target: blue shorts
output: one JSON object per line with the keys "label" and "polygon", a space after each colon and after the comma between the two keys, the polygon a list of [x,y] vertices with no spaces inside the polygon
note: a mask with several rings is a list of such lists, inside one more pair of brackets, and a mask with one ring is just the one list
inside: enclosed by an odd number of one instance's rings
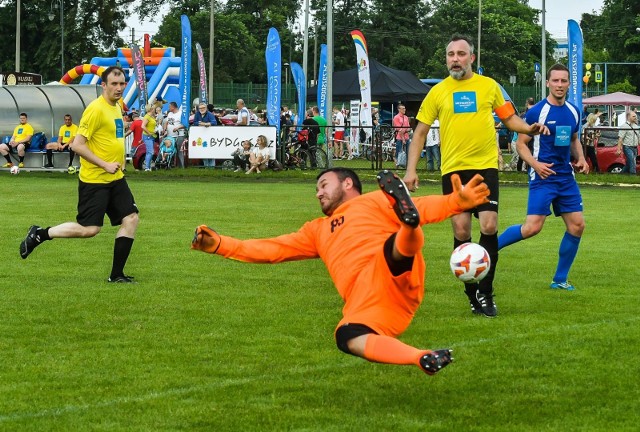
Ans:
{"label": "blue shorts", "polygon": [[550,207],[552,207],[555,216],[559,216],[564,213],[581,212],[583,211],[582,197],[576,181],[571,177],[565,177],[558,179],[538,181],[529,184],[529,191],[527,215],[543,215],[547,216],[551,214]]}

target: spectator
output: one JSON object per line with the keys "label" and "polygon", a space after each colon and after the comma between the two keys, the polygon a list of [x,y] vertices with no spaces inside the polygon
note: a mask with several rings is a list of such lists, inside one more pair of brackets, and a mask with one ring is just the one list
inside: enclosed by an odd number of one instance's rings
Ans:
{"label": "spectator", "polygon": [[69,148],[69,160],[68,167],[72,167],[75,154],[75,152],[68,146],[73,140],[77,132],[78,126],[73,124],[71,114],[64,114],[64,124],[59,129],[58,137],[57,141],[46,144],[46,148],[47,164],[44,165],[44,168],[53,168],[53,150],[61,152]]}
{"label": "spectator", "polygon": [[31,139],[34,133],[34,129],[28,122],[28,115],[22,111],[19,116],[20,124],[14,128],[13,134],[8,144],[2,143],[0,145],[0,152],[5,158],[7,162],[2,166],[5,168],[9,168],[13,166],[10,155],[13,149],[17,149],[19,160],[18,168],[24,168],[24,160],[26,149],[28,149],[30,144]]}
{"label": "spectator", "polygon": [[[334,158],[342,159],[344,158],[342,154],[344,141],[345,127],[345,118],[343,114],[338,107],[333,107],[333,114],[334,136],[333,144]],[[347,146],[348,151],[349,155],[349,159],[352,159],[351,150],[350,146]]]}
{"label": "spectator", "polygon": [[237,115],[235,119],[237,125],[242,126],[249,125],[250,119],[250,113],[243,100],[239,98],[236,103],[237,109]]}
{"label": "spectator", "polygon": [[157,130],[157,123],[155,110],[157,102],[153,100],[146,105],[146,113],[142,121],[142,128],[143,134],[142,138],[145,145],[146,152],[145,155],[144,172],[151,172],[151,164],[155,150],[155,142],[158,137]]}
{"label": "spectator", "polygon": [[144,142],[142,137],[143,133],[142,125],[143,121],[139,116],[137,112],[130,113],[131,122],[129,125],[129,129],[125,136],[133,135],[132,147],[135,149]]}
{"label": "spectator", "polygon": [[[398,104],[398,114],[393,117],[392,124],[395,134],[395,142],[396,146],[395,153],[395,159],[396,167],[400,167],[402,162],[400,154],[408,152],[410,126],[409,119],[406,115],[406,107],[402,104]],[[406,158],[404,162],[406,165]]]}
{"label": "spectator", "polygon": [[182,148],[182,145],[186,138],[186,127],[181,123],[182,111],[178,106],[176,102],[169,102],[169,111],[166,116],[163,126],[165,136],[173,139],[181,168],[184,168],[184,155],[182,151],[177,151]]}
{"label": "spectator", "polygon": [[170,163],[173,161],[173,158],[177,152],[175,143],[174,138],[170,137],[165,137],[163,140],[159,150],[160,161],[156,165],[166,168],[168,168]]}
{"label": "spectator", "polygon": [[241,147],[236,149],[231,155],[233,158],[233,163],[236,168],[233,172],[247,171],[249,167],[249,160],[251,153],[251,143],[248,139],[241,142]]}
{"label": "spectator", "polygon": [[166,103],[166,101],[162,100],[157,103],[155,107],[156,127],[156,132],[158,139],[162,137],[165,133],[164,128],[164,116],[162,110],[162,105]]}
{"label": "spectator", "polygon": [[318,128],[317,141],[317,146],[321,146],[326,143],[326,129],[327,123],[326,119],[319,114],[319,108],[316,106],[312,107],[313,118],[319,126]]}
{"label": "spectator", "polygon": [[[193,122],[193,126],[198,126],[207,127],[217,125],[215,117],[212,113],[208,111],[207,107],[204,103],[200,103]],[[211,168],[215,166],[215,159],[203,159],[203,163],[205,167]]]}
{"label": "spectator", "polygon": [[318,136],[320,128],[318,123],[313,115],[313,112],[310,108],[306,113],[306,119],[302,122],[303,130],[307,131],[307,143],[308,147],[318,145]]}
{"label": "spectator", "polygon": [[596,117],[594,114],[589,114],[586,122],[582,129],[582,137],[585,148],[585,154],[587,159],[591,161],[593,172],[597,174],[599,171],[599,167],[597,159],[597,143],[600,136],[600,130],[595,129]]}
{"label": "spectator", "polygon": [[638,154],[638,146],[640,143],[640,129],[637,123],[637,113],[633,111],[630,111],[627,117],[626,123],[620,130],[616,154],[620,154],[624,151],[625,165],[622,172],[636,175],[636,161]]}
{"label": "spectator", "polygon": [[439,121],[436,119],[433,123],[427,135],[426,145],[427,171],[440,171],[440,142]]}
{"label": "spectator", "polygon": [[255,172],[259,174],[262,170],[266,170],[267,168],[270,156],[270,152],[267,146],[268,142],[267,138],[263,135],[259,135],[257,139],[257,147],[250,153],[249,157],[250,169],[246,171],[246,174],[251,174],[249,173]]}

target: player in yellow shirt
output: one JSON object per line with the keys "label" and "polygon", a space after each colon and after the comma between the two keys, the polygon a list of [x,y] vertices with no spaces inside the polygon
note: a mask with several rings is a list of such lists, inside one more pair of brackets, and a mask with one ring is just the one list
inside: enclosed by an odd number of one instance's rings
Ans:
{"label": "player in yellow shirt", "polygon": [[450,349],[432,350],[419,349],[402,342],[396,338],[406,330],[423,299],[424,293],[425,264],[422,252],[425,237],[420,225],[439,222],[450,216],[486,202],[489,191],[481,176],[475,176],[463,190],[458,176],[452,176],[452,193],[448,195],[411,198],[401,180],[393,173],[385,170],[377,175],[380,191],[363,194],[360,180],[355,172],[346,168],[331,168],[320,173],[317,177],[316,196],[326,217],[320,217],[306,223],[296,232],[266,239],[241,240],[220,235],[205,225],[198,226],[191,248],[245,262],[269,263],[318,258],[322,259],[344,303],[343,315],[335,331],[336,344],[341,351],[374,362],[403,365],[416,365],[429,375],[434,374],[452,361]]}
{"label": "player in yellow shirt", "polygon": [[5,168],[9,168],[13,166],[10,154],[13,149],[17,150],[19,158],[19,167],[24,168],[24,162],[25,152],[29,147],[31,139],[34,133],[34,129],[28,122],[28,116],[25,112],[19,114],[20,123],[14,130],[13,134],[8,144],[2,143],[0,145],[0,152],[5,158],[7,162],[2,166]]}
{"label": "player in yellow shirt", "polygon": [[57,141],[46,144],[47,163],[43,168],[53,168],[53,151],[64,152],[68,147],[70,156],[68,166],[71,167],[76,153],[70,148],[70,144],[77,133],[78,127],[77,125],[73,124],[71,114],[65,114],[64,119],[64,124],[60,127]]}
{"label": "player in yellow shirt", "polygon": [[120,107],[118,103],[126,85],[124,72],[121,67],[114,66],[106,69],[101,76],[102,95],[86,107],[81,120],[77,134],[71,145],[73,150],[80,156],[81,167],[79,177],[78,213],[75,222],[67,222],[53,227],[45,228],[35,225],[30,227],[26,237],[20,244],[20,255],[24,260],[42,242],[56,238],[81,238],[92,237],[100,233],[106,213],[113,226],[120,226],[116,234],[112,270],[107,282],[126,283],[134,282],[132,277],[124,275],[124,268],[132,247],[139,220],[137,207],[123,173],[125,163],[124,124]]}
{"label": "player in yellow shirt", "polygon": [[473,42],[467,36],[453,35],[446,48],[446,63],[450,76],[433,87],[426,96],[416,117],[418,121],[409,150],[405,182],[411,191],[418,187],[417,165],[431,124],[438,118],[440,126],[441,151],[442,189],[444,194],[451,193],[451,176],[459,175],[464,185],[478,173],[483,177],[491,192],[488,203],[451,217],[454,236],[454,248],[471,240],[471,213],[479,218],[481,236],[478,243],[488,251],[492,264],[488,275],[478,284],[465,284],[465,290],[473,313],[493,317],[497,315],[497,310],[493,297],[493,282],[498,256],[498,205],[499,195],[498,172],[498,150],[496,144],[496,133],[492,112],[496,113],[506,127],[519,133],[528,134],[550,133],[544,125],[537,123],[529,125],[518,116],[512,104],[505,101],[498,84],[490,78],[473,73],[472,64],[475,59]]}

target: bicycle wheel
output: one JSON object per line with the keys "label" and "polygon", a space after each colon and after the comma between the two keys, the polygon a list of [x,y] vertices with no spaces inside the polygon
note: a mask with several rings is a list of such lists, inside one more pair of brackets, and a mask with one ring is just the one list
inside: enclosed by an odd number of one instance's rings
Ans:
{"label": "bicycle wheel", "polygon": [[311,156],[307,150],[300,149],[297,150],[292,159],[293,165],[296,168],[303,170],[310,168],[311,164]]}

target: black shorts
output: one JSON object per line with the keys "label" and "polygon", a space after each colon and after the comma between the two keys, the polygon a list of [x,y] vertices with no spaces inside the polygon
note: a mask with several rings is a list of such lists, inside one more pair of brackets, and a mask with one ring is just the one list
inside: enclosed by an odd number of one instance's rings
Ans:
{"label": "black shorts", "polygon": [[78,188],[78,214],[76,218],[77,222],[83,226],[103,226],[105,213],[109,218],[112,226],[116,226],[121,224],[123,218],[131,214],[139,212],[131,192],[125,179],[123,178],[107,184],[101,184],[87,183],[80,181]]}
{"label": "black shorts", "polygon": [[480,174],[489,188],[490,192],[489,197],[489,202],[467,211],[477,216],[478,212],[487,211],[491,211],[498,212],[499,194],[499,185],[498,170],[494,168],[488,168],[490,169],[472,170],[464,170],[451,172],[442,176],[442,191],[445,195],[453,192],[453,187],[451,183],[451,178],[452,174],[458,174],[463,185],[467,184],[475,174]]}
{"label": "black shorts", "polygon": [[341,325],[336,331],[335,334],[336,343],[338,348],[345,353],[354,355],[350,351],[348,347],[348,341],[356,337],[368,334],[378,334],[377,332],[365,325],[362,324],[352,323]]}

